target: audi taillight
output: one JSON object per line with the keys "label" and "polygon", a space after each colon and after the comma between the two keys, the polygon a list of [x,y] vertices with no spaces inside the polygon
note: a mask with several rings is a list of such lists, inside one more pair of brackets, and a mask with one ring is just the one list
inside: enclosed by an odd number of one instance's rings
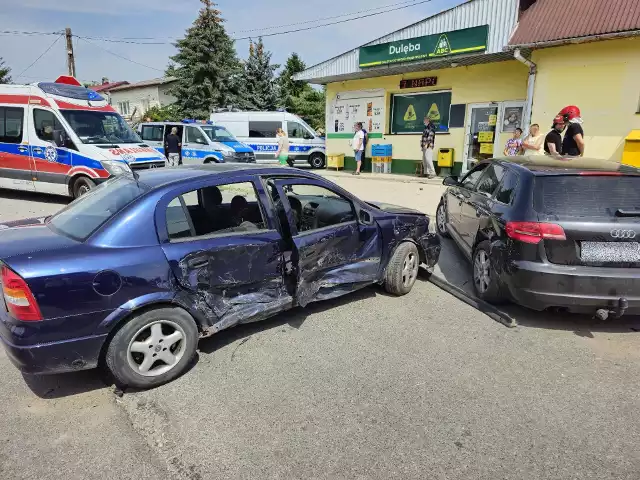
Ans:
{"label": "audi taillight", "polygon": [[533,244],[539,244],[543,239],[552,240],[566,240],[566,236],[564,230],[560,225],[548,223],[528,222],[508,222],[506,226],[506,231],[509,238],[526,243]]}
{"label": "audi taillight", "polygon": [[7,309],[10,315],[17,320],[26,321],[42,321],[42,315],[35,299],[30,289],[25,280],[6,266],[2,264],[0,275],[2,282],[2,289]]}

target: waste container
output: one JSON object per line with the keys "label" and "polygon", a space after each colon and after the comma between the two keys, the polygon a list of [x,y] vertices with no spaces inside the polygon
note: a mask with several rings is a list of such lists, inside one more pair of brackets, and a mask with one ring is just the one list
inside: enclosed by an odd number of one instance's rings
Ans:
{"label": "waste container", "polygon": [[382,173],[387,174],[391,173],[392,160],[392,156],[373,156],[372,159],[372,173]]}
{"label": "waste container", "polygon": [[450,148],[440,148],[438,155],[438,166],[441,168],[453,168],[454,153],[454,149]]}
{"label": "waste container", "polygon": [[629,135],[625,138],[625,142],[623,151],[622,162],[623,164],[632,166],[636,167],[640,167],[640,130],[632,130]]}
{"label": "waste container", "polygon": [[344,167],[344,163],[345,155],[343,154],[330,154],[328,155],[327,164],[327,168],[335,168],[336,170],[343,169]]}

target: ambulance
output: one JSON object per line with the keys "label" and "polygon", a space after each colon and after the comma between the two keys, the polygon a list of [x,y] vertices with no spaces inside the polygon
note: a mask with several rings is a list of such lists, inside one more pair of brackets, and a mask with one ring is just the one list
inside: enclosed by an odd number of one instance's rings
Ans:
{"label": "ambulance", "polygon": [[73,77],[61,76],[54,82],[44,82],[28,85],[0,85],[0,188],[31,191],[69,196],[77,198],[108,178],[134,170],[164,167],[167,163],[164,155],[143,142],[122,117],[97,93],[84,87]]}

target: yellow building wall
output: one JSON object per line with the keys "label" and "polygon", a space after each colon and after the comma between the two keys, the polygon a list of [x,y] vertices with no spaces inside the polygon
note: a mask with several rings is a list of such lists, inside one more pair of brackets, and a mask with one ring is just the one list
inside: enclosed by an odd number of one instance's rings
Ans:
{"label": "yellow building wall", "polygon": [[[376,143],[393,144],[393,161],[412,161],[408,168],[399,169],[408,174],[414,161],[421,160],[420,135],[390,135],[391,95],[395,93],[403,94],[445,90],[452,90],[452,104],[463,104],[526,100],[528,67],[514,60],[487,64],[411,73],[407,74],[331,83],[327,85],[327,107],[331,104],[337,93],[341,92],[368,89],[386,89],[386,115],[383,139],[370,139],[369,144]],[[438,134],[436,140],[436,150],[440,148],[454,148],[454,161],[461,162],[463,158],[465,128],[452,128],[448,134]],[[421,77],[438,76],[437,87],[413,89],[399,89],[401,79],[423,78]],[[345,154],[348,158],[354,155],[347,139],[335,139],[327,138],[327,153],[332,154]],[[504,145],[511,134],[504,133],[500,137],[500,145]]]}
{"label": "yellow building wall", "polygon": [[585,135],[585,155],[590,157],[621,160],[625,137],[634,129],[640,129],[640,76],[640,38],[631,38],[557,47],[534,51],[531,59],[538,65],[532,112],[532,122],[539,123],[544,131],[550,128],[553,119],[564,106],[577,105],[581,110]]}

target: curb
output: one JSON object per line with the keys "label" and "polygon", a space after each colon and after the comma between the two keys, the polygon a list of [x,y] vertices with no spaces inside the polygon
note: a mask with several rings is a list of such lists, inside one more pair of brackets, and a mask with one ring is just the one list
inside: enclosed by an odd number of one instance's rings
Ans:
{"label": "curb", "polygon": [[350,173],[332,171],[330,170],[325,170],[321,171],[314,171],[314,173],[322,176],[340,178],[348,178],[360,180],[383,181],[388,182],[409,183],[438,186],[442,186],[443,178],[430,179],[415,177],[395,175],[363,173],[359,176],[355,176]]}

